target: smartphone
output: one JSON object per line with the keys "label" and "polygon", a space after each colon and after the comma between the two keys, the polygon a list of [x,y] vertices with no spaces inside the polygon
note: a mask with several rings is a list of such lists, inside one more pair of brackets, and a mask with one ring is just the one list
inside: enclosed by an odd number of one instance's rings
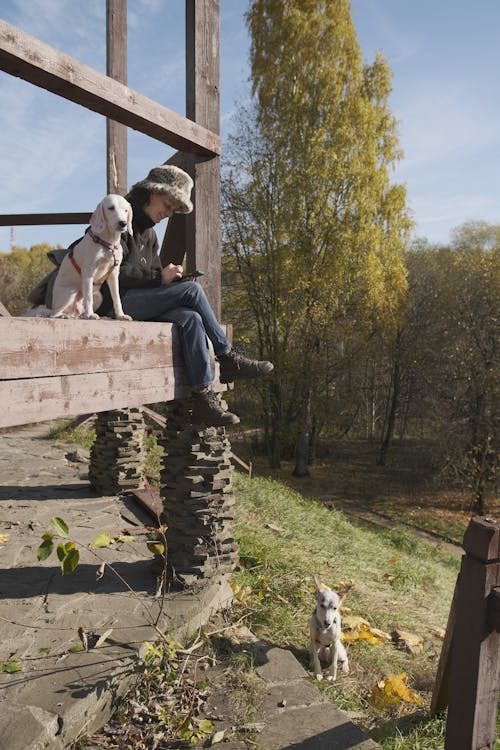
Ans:
{"label": "smartphone", "polygon": [[183,274],[183,275],[172,280],[175,282],[180,282],[200,277],[204,275],[204,272],[198,271],[199,270],[195,270],[192,272]]}

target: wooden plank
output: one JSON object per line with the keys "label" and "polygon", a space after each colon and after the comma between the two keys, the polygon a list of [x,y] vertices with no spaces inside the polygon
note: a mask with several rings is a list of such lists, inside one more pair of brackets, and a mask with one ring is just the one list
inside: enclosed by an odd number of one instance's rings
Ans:
{"label": "wooden plank", "polygon": [[0,69],[112,119],[182,151],[208,155],[221,154],[221,140],[218,134],[160,105],[126,86],[91,68],[0,19]]}
{"label": "wooden plank", "polygon": [[91,410],[98,412],[187,397],[190,391],[183,368],[158,367],[138,370],[116,371],[109,372],[0,381],[0,400],[2,407],[0,414],[0,428],[45,421],[86,413]]}
{"label": "wooden plank", "polygon": [[86,212],[47,213],[41,214],[4,214],[0,215],[0,226],[27,226],[73,224],[88,224],[92,211]]}
{"label": "wooden plank", "polygon": [[[186,0],[186,116],[215,133],[220,133],[220,64],[219,41],[220,13],[219,0],[206,0],[202,2]],[[202,283],[214,312],[220,318],[221,304],[221,261],[220,194],[220,159],[216,156],[207,160],[191,157],[191,167],[187,169],[194,181],[193,198],[194,212],[186,217],[186,238],[187,266],[205,272]]]}
{"label": "wooden plank", "polygon": [[[109,371],[143,369],[152,367],[183,366],[183,357],[178,332],[175,325],[170,323],[103,320],[98,321],[82,320],[57,320],[38,318],[0,317],[0,380]],[[231,332],[230,326],[222,326],[229,338]]]}
{"label": "wooden plank", "polygon": [[20,378],[113,371],[120,369],[129,370],[183,364],[177,331],[173,331],[173,324],[126,321],[55,320],[38,318],[12,318],[0,318],[0,379]]}
{"label": "wooden plank", "polygon": [[[127,0],[106,0],[107,73],[109,77],[123,84],[127,84]],[[127,129],[125,125],[108,118],[106,123],[107,129],[107,192],[122,195],[127,194]]]}

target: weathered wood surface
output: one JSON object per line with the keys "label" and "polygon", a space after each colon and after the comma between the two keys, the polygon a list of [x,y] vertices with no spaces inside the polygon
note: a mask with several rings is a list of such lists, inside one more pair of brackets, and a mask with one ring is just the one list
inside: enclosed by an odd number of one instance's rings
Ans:
{"label": "weathered wood surface", "polygon": [[[9,427],[28,423],[171,400],[189,396],[190,391],[175,325],[168,323],[114,321],[58,320],[10,317],[0,319],[0,427]],[[222,391],[226,388],[216,380],[213,390]]]}
{"label": "weathered wood surface", "polygon": [[492,628],[490,620],[490,597],[493,590],[500,585],[500,523],[494,519],[472,518],[464,538],[464,548],[466,552],[462,559],[457,596],[452,648],[445,750],[480,750],[493,748],[497,710],[500,675],[500,634]]}
{"label": "weathered wood surface", "polygon": [[66,376],[59,376],[0,381],[0,395],[3,406],[0,415],[0,427],[6,427],[50,420],[93,411],[98,412],[168,400],[179,396],[176,390],[185,396],[190,394],[182,372],[175,373],[173,368],[164,367]]}
{"label": "weathered wood surface", "polygon": [[182,151],[207,155],[221,154],[221,140],[219,135],[196,123],[160,105],[123,84],[93,69],[0,19],[0,69],[112,119]]}
{"label": "weathered wood surface", "polygon": [[[122,0],[106,0],[106,28],[107,76],[123,84],[127,84],[127,3]],[[127,194],[127,129],[125,125],[108,118],[106,123],[107,141],[107,192],[122,195]]]}
{"label": "weathered wood surface", "polygon": [[[188,215],[175,215],[168,223],[160,254],[163,266],[170,262],[183,263],[188,270],[198,269],[206,274],[201,281],[213,309],[219,316],[221,307],[221,292],[220,161],[218,157],[206,159],[176,152],[167,163],[176,165],[188,172],[194,179],[193,197],[194,211]],[[191,0],[186,0],[186,112],[188,117],[215,133],[220,133],[220,105],[219,82],[220,71],[219,44],[220,9],[218,0],[206,0],[202,3]]]}
{"label": "weathered wood surface", "polygon": [[[186,116],[214,133],[220,133],[220,94],[219,90],[220,70],[219,44],[220,30],[220,15],[219,0],[206,0],[202,2],[186,0]],[[205,272],[204,287],[215,314],[220,317],[221,307],[221,289],[220,160],[217,155],[209,159],[191,158],[193,165],[190,172],[194,180],[193,196],[194,212],[186,217],[186,242],[188,257],[193,267]]]}
{"label": "weathered wood surface", "polygon": [[0,319],[0,380],[47,376],[152,368],[162,366],[183,365],[182,356],[172,336],[173,325],[169,323],[152,323],[133,321],[120,321],[56,320],[37,318],[13,318]]}
{"label": "weathered wood surface", "polygon": [[0,226],[26,226],[72,224],[88,224],[93,210],[86,212],[70,212],[56,213],[34,214],[0,214]]}

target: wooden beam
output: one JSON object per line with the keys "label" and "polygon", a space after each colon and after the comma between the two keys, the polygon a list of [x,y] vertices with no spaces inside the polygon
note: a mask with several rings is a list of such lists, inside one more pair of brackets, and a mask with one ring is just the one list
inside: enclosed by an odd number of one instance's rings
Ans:
{"label": "wooden beam", "polygon": [[[127,0],[106,0],[107,76],[123,84],[127,84]],[[106,123],[107,139],[107,192],[122,195],[127,194],[127,129],[125,125],[108,118]]]}
{"label": "wooden beam", "polygon": [[184,368],[157,367],[137,370],[99,372],[95,373],[0,381],[0,398],[3,406],[0,412],[0,428],[45,421],[87,413],[91,410],[97,412],[171,400],[189,396],[190,390],[184,372]]}
{"label": "wooden beam", "polygon": [[[220,9],[219,0],[186,0],[186,113],[188,118],[215,133],[220,133]],[[186,217],[186,234],[187,266],[205,272],[202,283],[216,315],[220,318],[221,302],[221,288],[220,169],[220,160],[216,155],[211,158],[191,158],[191,167],[189,171],[194,181],[193,198],[194,212]]]}
{"label": "wooden beam", "polygon": [[[191,390],[184,364],[177,327],[170,323],[116,321],[56,320],[40,318],[0,318],[0,428],[47,420],[188,397]],[[227,388],[216,379],[214,390],[223,392]]]}
{"label": "wooden beam", "polygon": [[172,323],[102,320],[95,321],[85,320],[10,317],[0,319],[0,379],[14,379],[120,370],[148,368],[162,366],[183,365],[183,360],[178,335]]}
{"label": "wooden beam", "polygon": [[79,224],[88,224],[92,211],[87,212],[54,213],[34,214],[4,214],[0,215],[0,226],[19,226],[42,225]]}
{"label": "wooden beam", "polygon": [[126,86],[93,69],[0,19],[0,69],[141,132],[178,150],[210,156],[221,153],[221,140],[218,134],[160,105]]}

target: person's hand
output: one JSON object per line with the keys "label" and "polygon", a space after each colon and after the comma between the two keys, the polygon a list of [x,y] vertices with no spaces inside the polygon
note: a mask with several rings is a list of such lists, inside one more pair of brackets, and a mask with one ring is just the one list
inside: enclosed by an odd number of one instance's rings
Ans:
{"label": "person's hand", "polygon": [[175,265],[170,263],[163,268],[161,274],[162,284],[167,284],[173,281],[173,280],[182,276],[183,268],[181,265]]}

